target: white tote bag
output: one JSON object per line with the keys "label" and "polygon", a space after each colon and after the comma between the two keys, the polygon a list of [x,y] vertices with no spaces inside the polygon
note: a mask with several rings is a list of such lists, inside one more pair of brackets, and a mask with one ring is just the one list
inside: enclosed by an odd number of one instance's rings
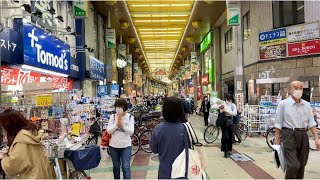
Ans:
{"label": "white tote bag", "polygon": [[193,128],[189,122],[184,123],[186,124],[191,135],[192,141],[194,146],[194,150],[197,152],[198,152],[199,157],[201,162],[202,169],[205,170],[207,168],[208,164],[208,160],[203,146],[202,143],[199,142],[197,137]]}
{"label": "white tote bag", "polygon": [[[184,123],[184,125],[188,133],[190,146],[191,146],[191,150],[189,147],[186,147],[185,148],[181,153],[175,160],[172,166],[171,178],[174,179],[182,178],[185,179],[206,179],[206,174],[204,170],[202,168],[200,158],[198,153],[194,148],[193,144],[192,143],[192,138],[188,127],[189,126]],[[186,145],[187,146],[187,143],[185,143]]]}

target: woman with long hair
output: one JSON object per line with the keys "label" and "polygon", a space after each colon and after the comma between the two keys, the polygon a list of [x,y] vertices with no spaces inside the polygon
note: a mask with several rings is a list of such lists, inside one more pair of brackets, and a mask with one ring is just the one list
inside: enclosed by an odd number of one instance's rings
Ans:
{"label": "woman with long hair", "polygon": [[10,176],[14,179],[51,179],[52,177],[50,164],[45,152],[45,150],[41,142],[41,140],[43,133],[37,132],[37,126],[31,121],[26,119],[22,114],[15,110],[8,109],[1,113],[0,114],[0,126],[5,132],[8,142],[9,149],[7,153],[2,155],[1,159],[1,165],[5,173]]}

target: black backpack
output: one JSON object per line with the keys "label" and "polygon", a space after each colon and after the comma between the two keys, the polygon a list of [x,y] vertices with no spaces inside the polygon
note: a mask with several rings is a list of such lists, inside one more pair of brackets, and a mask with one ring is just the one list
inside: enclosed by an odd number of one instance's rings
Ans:
{"label": "black backpack", "polygon": [[186,113],[190,113],[190,111],[189,102],[185,100],[183,101],[184,111]]}
{"label": "black backpack", "polygon": [[101,128],[99,124],[98,125],[98,121],[96,121],[90,126],[89,133],[96,135],[99,135],[101,131]]}

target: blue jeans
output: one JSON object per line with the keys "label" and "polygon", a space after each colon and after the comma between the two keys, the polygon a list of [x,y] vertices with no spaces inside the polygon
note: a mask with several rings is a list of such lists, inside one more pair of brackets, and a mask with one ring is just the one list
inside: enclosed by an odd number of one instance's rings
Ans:
{"label": "blue jeans", "polygon": [[123,179],[131,179],[131,172],[130,167],[131,155],[132,147],[130,146],[126,148],[114,148],[110,146],[109,145],[110,154],[113,164],[113,169],[114,179],[120,179],[120,167],[122,162]]}

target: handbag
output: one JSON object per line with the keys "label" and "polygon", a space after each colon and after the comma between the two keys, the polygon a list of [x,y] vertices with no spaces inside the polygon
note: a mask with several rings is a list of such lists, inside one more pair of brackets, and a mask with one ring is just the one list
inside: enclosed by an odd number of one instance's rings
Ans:
{"label": "handbag", "polygon": [[219,112],[218,117],[216,121],[216,125],[220,127],[225,127],[226,125],[225,117],[225,113],[223,112]]}
{"label": "handbag", "polygon": [[108,131],[104,131],[101,138],[101,146],[109,146],[109,144],[111,139],[111,135],[106,132]]}
{"label": "handbag", "polygon": [[201,163],[202,169],[205,170],[207,168],[208,164],[207,156],[203,146],[202,143],[200,143],[197,137],[193,128],[189,122],[186,122],[188,123],[184,123],[186,124],[191,135],[193,146],[194,144],[194,150],[196,150],[198,152]]}
{"label": "handbag", "polygon": [[194,146],[192,142],[192,137],[189,130],[188,125],[185,124],[187,123],[183,123],[185,127],[188,134],[189,140],[190,148],[188,147],[188,143],[185,142],[185,148],[179,155],[175,160],[172,165],[172,167],[171,178],[176,179],[206,179],[206,174],[204,170],[202,169],[201,162],[198,152],[194,149]]}

